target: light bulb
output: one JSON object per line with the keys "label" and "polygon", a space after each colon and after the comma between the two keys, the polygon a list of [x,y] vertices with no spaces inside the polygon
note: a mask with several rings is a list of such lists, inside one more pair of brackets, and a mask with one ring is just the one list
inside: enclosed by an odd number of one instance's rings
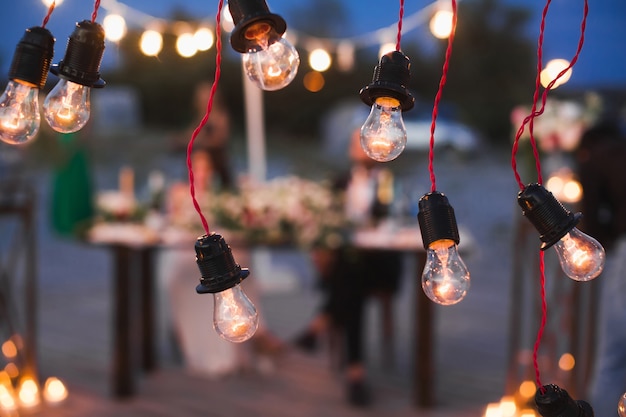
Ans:
{"label": "light bulb", "polygon": [[38,101],[38,95],[39,91],[36,87],[27,85],[17,81],[9,81],[5,90],[0,100],[0,139],[5,142],[11,144],[19,144],[24,143],[34,138],[38,131],[40,126],[40,119]]}
{"label": "light bulb", "polygon": [[33,27],[26,30],[26,31],[16,48],[9,73],[9,81],[4,92],[0,98],[0,140],[10,144],[22,144],[34,138],[40,128],[40,118],[38,102],[39,89],[45,85],[53,54],[54,40],[52,35],[47,29],[40,27]]}
{"label": "light bulb", "polygon": [[432,301],[442,305],[449,305],[456,304],[464,298],[470,288],[470,273],[459,255],[457,246],[460,241],[458,229],[453,209],[445,195],[436,190],[421,197],[418,203],[419,208],[418,219],[424,246],[427,252],[427,257],[422,276],[422,287],[424,292]]}
{"label": "light bulb", "polygon": [[240,283],[231,288],[214,294],[214,315],[213,322],[215,331],[224,339],[233,342],[243,342],[253,336],[257,329],[258,325],[258,315],[255,307],[242,290]]}
{"label": "light bulb", "polygon": [[588,281],[598,276],[603,270],[606,258],[605,250],[597,240],[585,234],[575,227],[582,216],[580,213],[571,213],[548,191],[541,184],[530,184],[518,193],[518,204],[522,207],[523,213],[536,228],[540,232],[541,250],[554,246],[563,272],[569,277],[577,281]]}
{"label": "light bulb", "polygon": [[574,227],[554,245],[563,272],[570,278],[577,281],[588,281],[597,277],[603,270],[606,255],[603,246],[595,239],[587,235]]}
{"label": "light bulb", "polygon": [[457,246],[452,240],[444,239],[432,243],[427,250],[427,257],[422,276],[422,287],[428,298],[437,303],[443,305],[449,305],[456,304],[464,298],[470,286],[470,273],[458,253]]}
{"label": "light bulb", "polygon": [[298,52],[292,44],[282,37],[286,30],[286,23],[283,18],[270,12],[265,0],[230,0],[228,5],[235,27],[231,34],[230,41],[233,49],[243,54],[243,65],[246,76],[261,89],[271,91],[281,89],[287,85],[295,78],[300,61]]}
{"label": "light bulb", "polygon": [[56,131],[63,133],[70,133],[78,131],[88,122],[90,115],[90,88],[103,88],[106,83],[100,77],[99,69],[104,50],[105,31],[98,23],[85,20],[76,24],[76,27],[69,39],[64,59],[57,64],[52,66],[51,72],[59,77],[59,81],[44,100],[44,116],[50,126]]}
{"label": "light bulb", "polygon": [[49,93],[44,101],[44,116],[49,124],[55,131],[63,133],[70,133],[75,132],[83,128],[88,121],[90,116],[90,88],[64,79],[61,79],[53,89]]}
{"label": "light bulb", "polygon": [[594,417],[594,412],[590,404],[583,400],[575,400],[569,395],[567,391],[553,384],[543,386],[536,391],[535,398],[535,402],[537,410],[542,417],[564,417],[568,416],[575,417]]}
{"label": "light bulb", "polygon": [[281,89],[288,85],[296,76],[300,61],[298,52],[292,44],[272,30],[270,25],[264,23],[260,23],[252,26],[245,35],[249,39],[254,40],[255,46],[250,48],[243,56],[243,65],[247,77],[263,90],[272,91]]}
{"label": "light bulb", "polygon": [[625,393],[619,398],[617,409],[619,417],[626,417],[626,393]]}
{"label": "light bulb", "polygon": [[249,275],[248,269],[242,268],[235,262],[230,248],[221,235],[213,233],[198,238],[195,244],[196,261],[202,276],[200,283],[196,288],[196,292],[200,294],[210,293],[214,294],[214,309],[213,326],[215,331],[224,339],[233,342],[242,342],[252,337],[258,328],[258,315],[255,307],[242,290],[240,283]]}
{"label": "light bulb", "polygon": [[370,114],[361,128],[361,145],[365,153],[371,158],[377,161],[384,162],[390,161],[398,157],[405,148],[407,140],[407,132],[402,117],[402,111],[399,100],[389,97],[379,97],[375,101],[371,108]]}
{"label": "light bulb", "polygon": [[382,162],[390,161],[398,157],[406,146],[407,136],[401,112],[409,110],[414,106],[414,98],[406,88],[410,77],[410,62],[407,56],[398,51],[392,51],[382,56],[379,63],[375,68],[372,83],[362,88],[359,94],[362,101],[366,104],[371,106],[370,114],[361,128],[361,145],[364,151],[370,158]]}

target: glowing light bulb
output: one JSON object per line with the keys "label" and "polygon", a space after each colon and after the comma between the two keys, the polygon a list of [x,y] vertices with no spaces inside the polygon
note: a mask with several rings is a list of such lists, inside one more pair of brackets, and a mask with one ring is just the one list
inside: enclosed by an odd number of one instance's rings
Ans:
{"label": "glowing light bulb", "polygon": [[68,391],[62,381],[55,377],[49,377],[46,381],[44,385],[44,390],[43,394],[46,401],[50,403],[58,403],[66,399],[68,395]]}
{"label": "glowing light bulb", "polygon": [[371,108],[370,114],[361,128],[361,145],[366,154],[371,158],[377,161],[384,162],[390,161],[398,157],[405,148],[407,140],[407,132],[402,117],[402,111],[399,100],[388,97],[379,97],[375,101]]}
{"label": "glowing light bulb", "polygon": [[603,270],[606,256],[605,251],[601,244],[595,239],[587,235],[574,227],[554,245],[562,269],[565,274],[572,279],[578,281],[588,281],[597,277]]}
{"label": "glowing light bulb", "polygon": [[258,327],[258,314],[255,307],[242,290],[240,284],[226,290],[214,294],[214,317],[213,322],[216,332],[223,338],[232,342],[243,342],[253,336]]}
{"label": "glowing light bulb", "polygon": [[429,246],[427,253],[427,258],[422,277],[422,287],[426,295],[433,301],[442,305],[450,305],[455,304],[462,300],[466,295],[470,285],[470,275],[468,270],[458,253],[457,246],[453,241],[447,239],[434,242]]}
{"label": "glowing light bulb", "polygon": [[235,26],[231,34],[230,40],[233,49],[243,54],[243,67],[248,78],[256,84],[259,88],[270,91],[281,89],[290,83],[296,76],[300,60],[298,52],[293,45],[282,36],[286,30],[286,23],[283,18],[270,12],[265,0],[230,0],[228,6]]}
{"label": "glowing light bulb", "polygon": [[40,119],[38,101],[38,94],[39,90],[33,86],[26,85],[16,81],[9,81],[3,94],[0,98],[0,139],[5,142],[11,144],[19,144],[24,143],[34,138],[38,131],[40,126]]}
{"label": "glowing light bulb", "polygon": [[153,30],[147,30],[142,33],[140,40],[140,48],[143,54],[147,56],[155,56],[159,54],[162,49],[163,45],[163,38],[160,32]]}
{"label": "glowing light bulb", "polygon": [[27,377],[21,381],[18,390],[18,397],[20,402],[22,406],[27,407],[32,407],[38,405],[40,401],[39,398],[39,388],[37,384],[33,378]]}
{"label": "glowing light bulb", "polygon": [[71,133],[82,129],[88,121],[90,116],[90,88],[64,79],[61,79],[48,95],[44,102],[44,116],[50,126],[56,131],[63,133]]}
{"label": "glowing light bulb", "polygon": [[199,294],[210,293],[214,294],[214,310],[213,327],[220,336],[226,340],[238,343],[247,340],[253,336],[258,327],[258,314],[255,307],[242,290],[240,284],[249,274],[248,269],[243,269],[234,261],[231,250],[224,240],[220,235],[214,233],[198,238],[195,245],[196,261],[201,273],[202,278],[196,290]]}
{"label": "glowing light bulb", "polygon": [[80,130],[88,122],[90,115],[90,88],[101,88],[105,86],[105,82],[100,78],[99,68],[104,50],[105,31],[99,24],[86,20],[76,24],[76,28],[69,39],[64,59],[50,70],[61,79],[44,100],[44,116],[51,127],[56,131],[63,133],[71,133]]}
{"label": "glowing light bulb", "polygon": [[243,65],[247,77],[263,90],[272,91],[284,88],[295,78],[300,61],[298,51],[284,38],[279,36],[272,29],[270,25],[265,23],[259,23],[250,27],[246,33],[246,37],[250,40],[254,40],[256,46],[252,47],[243,56]]}
{"label": "glowing light bulb", "polygon": [[427,297],[438,304],[445,305],[456,304],[464,298],[470,288],[470,273],[459,255],[457,247],[460,240],[453,209],[444,194],[434,191],[421,197],[418,203],[419,208],[418,217],[423,243],[428,254],[422,275],[422,288]]}
{"label": "glowing light bulb", "polygon": [[581,217],[580,213],[575,214],[568,211],[552,194],[539,184],[530,184],[518,193],[518,204],[522,207],[523,213],[541,234],[540,238],[542,242],[541,251],[554,246],[563,272],[569,277],[577,281],[588,281],[598,276],[603,270],[606,258],[605,250],[597,240],[585,234],[575,227]]}
{"label": "glowing light bulb", "polygon": [[617,409],[619,417],[626,417],[626,393],[625,393],[619,398]]}
{"label": "glowing light bulb", "polygon": [[40,126],[40,118],[38,100],[39,89],[45,85],[53,54],[54,40],[52,35],[47,29],[40,27],[28,28],[16,48],[9,73],[9,81],[0,99],[0,140],[13,145],[22,144],[31,140],[36,136]]}

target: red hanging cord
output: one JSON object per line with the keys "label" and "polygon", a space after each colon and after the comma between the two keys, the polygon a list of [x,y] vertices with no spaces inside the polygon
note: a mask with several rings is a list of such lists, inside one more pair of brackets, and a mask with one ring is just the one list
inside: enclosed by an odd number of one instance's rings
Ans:
{"label": "red hanging cord", "polygon": [[[538,183],[543,183],[539,154],[533,130],[534,126],[534,119],[544,113],[548,93],[554,85],[578,60],[585,38],[586,22],[588,14],[588,0],[584,0],[583,18],[580,27],[580,36],[576,52],[567,68],[563,70],[546,86],[541,97],[541,107],[537,111],[537,105],[539,98],[539,92],[541,87],[540,78],[542,67],[543,44],[545,29],[545,24],[547,13],[552,0],[547,1],[542,13],[538,43],[537,55],[538,59],[536,80],[531,112],[523,121],[517,132],[512,149],[512,158],[511,162],[515,177],[520,189],[526,188],[517,170],[516,156],[519,146],[519,140],[524,131],[525,125],[529,125],[530,142],[532,147],[538,178]],[[542,393],[546,393],[541,381],[538,360],[538,352],[545,328],[547,320],[547,302],[545,286],[545,269],[544,252],[540,250],[540,286],[541,308],[541,319],[535,342],[533,349],[533,362],[536,383]]]}
{"label": "red hanging cord", "polygon": [[429,157],[429,171],[431,183],[431,192],[436,191],[436,179],[434,169],[434,135],[436,127],[436,121],[438,113],[439,104],[445,84],[447,80],[447,74],[449,69],[449,65],[457,22],[457,5],[456,0],[452,0],[452,24],[447,46],[441,77],[437,93],[435,97],[432,114],[432,118],[430,132]]}
{"label": "red hanging cord", "polygon": [[396,47],[396,51],[400,51],[401,49],[401,42],[402,30],[404,11],[404,0],[400,0],[399,18],[398,23],[397,36]]}
{"label": "red hanging cord", "polygon": [[98,12],[100,5],[100,0],[95,0],[93,13],[92,14],[92,23],[96,21]]}
{"label": "red hanging cord", "polygon": [[50,5],[47,13],[43,20],[42,24],[42,28],[45,28],[56,5],[56,1],[54,0],[53,0]]}
{"label": "red hanging cord", "polygon": [[223,0],[219,0],[216,18],[216,68],[213,82],[207,104],[206,112],[200,123],[193,132],[187,147],[187,155],[186,162],[188,171],[189,185],[190,193],[194,207],[200,218],[206,234],[210,234],[208,223],[196,198],[192,161],[191,157],[194,143],[200,131],[207,123],[213,106],[213,102],[221,72],[222,47],[221,36],[221,16],[223,5]]}

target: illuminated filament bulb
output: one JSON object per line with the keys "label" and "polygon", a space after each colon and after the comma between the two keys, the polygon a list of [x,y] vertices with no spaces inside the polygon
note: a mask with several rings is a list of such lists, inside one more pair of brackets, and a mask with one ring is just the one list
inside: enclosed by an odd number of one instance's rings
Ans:
{"label": "illuminated filament bulb", "polygon": [[46,381],[44,385],[44,393],[43,391],[44,399],[49,403],[58,403],[66,399],[68,395],[68,391],[62,381],[55,377],[49,377]]}
{"label": "illuminated filament bulb", "polygon": [[99,69],[104,49],[105,30],[99,24],[86,20],[76,24],[76,28],[69,39],[64,59],[57,64],[52,66],[51,71],[61,79],[47,96],[44,102],[44,116],[50,126],[56,131],[63,133],[70,133],[75,132],[83,128],[89,119],[90,115],[90,88],[104,88],[105,82],[100,78]]}
{"label": "illuminated filament bulb", "polygon": [[214,309],[213,326],[215,331],[226,340],[238,343],[247,340],[253,336],[258,327],[258,314],[255,307],[242,290],[240,284],[249,274],[248,269],[243,269],[234,261],[231,250],[224,240],[220,235],[214,233],[198,238],[195,244],[196,262],[202,276],[200,283],[196,288],[196,292],[200,294],[210,293],[214,295]]}
{"label": "illuminated filament bulb", "polygon": [[45,85],[53,54],[54,40],[52,35],[47,29],[40,27],[33,27],[26,30],[25,34],[16,47],[9,73],[9,81],[0,99],[0,140],[11,145],[26,143],[35,137],[40,127],[40,119],[38,99],[39,90]]}
{"label": "illuminated filament bulb", "polygon": [[243,54],[243,65],[246,76],[261,89],[271,91],[280,89],[288,85],[296,76],[300,60],[299,55],[294,46],[283,37],[286,29],[286,22],[279,16],[270,12],[264,0],[232,0],[227,3],[235,25],[230,38],[232,48]]}
{"label": "illuminated filament bulb", "polygon": [[419,201],[419,207],[418,218],[424,246],[427,252],[427,257],[422,276],[422,288],[428,298],[441,305],[450,305],[458,303],[466,296],[470,286],[470,273],[459,255],[457,247],[460,240],[453,209],[449,203],[447,197],[441,193],[434,191],[423,196]]}
{"label": "illuminated filament bulb", "polygon": [[83,128],[89,119],[90,115],[90,88],[64,79],[61,79],[45,99],[44,104],[44,115],[49,125],[56,131],[63,133],[70,133],[75,132]]}
{"label": "illuminated filament bulb", "polygon": [[382,162],[390,161],[398,157],[405,148],[407,140],[407,133],[402,117],[402,112],[409,110],[414,106],[414,98],[407,89],[408,82],[410,77],[410,61],[405,55],[398,51],[392,51],[382,56],[379,63],[375,68],[372,83],[362,88],[359,94],[362,101],[366,104],[371,106],[370,114],[361,128],[361,145],[364,151],[370,158]]}
{"label": "illuminated filament bulb", "polygon": [[232,342],[242,342],[249,339],[256,332],[258,325],[258,314],[255,307],[242,290],[240,284],[226,290],[214,294],[214,317],[213,322],[216,332],[223,338]]}
{"label": "illuminated filament bulb", "polygon": [[606,258],[605,250],[597,240],[585,234],[575,227],[582,215],[571,213],[549,191],[539,184],[530,184],[518,193],[518,204],[522,207],[523,213],[536,228],[540,232],[541,250],[546,250],[553,245],[557,253],[561,268],[566,275],[575,281],[588,281],[598,276],[603,270]]}
{"label": "illuminated filament bulb", "polygon": [[361,145],[365,153],[371,158],[377,161],[384,162],[390,161],[398,157],[405,148],[407,140],[407,132],[402,117],[402,111],[399,100],[389,97],[379,97],[375,101],[371,108],[370,114],[361,128]]}

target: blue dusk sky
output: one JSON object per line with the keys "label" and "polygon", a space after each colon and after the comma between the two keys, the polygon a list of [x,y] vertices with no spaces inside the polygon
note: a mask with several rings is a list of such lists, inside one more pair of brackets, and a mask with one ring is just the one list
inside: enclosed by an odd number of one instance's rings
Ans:
{"label": "blue dusk sky", "polygon": [[[603,87],[626,88],[626,47],[623,41],[626,37],[626,0],[589,0],[589,13],[584,47],[569,84],[573,87],[586,88]],[[578,40],[583,7],[583,0],[553,0],[548,15],[544,45],[544,62],[553,58],[571,58],[575,52]],[[40,0],[0,0],[0,55],[2,59],[1,71],[6,74],[16,45],[26,28],[41,25],[47,9]],[[345,25],[351,32],[350,37],[394,24],[397,20],[399,2],[372,0],[342,0],[351,18]],[[72,31],[76,22],[91,18],[94,2],[87,0],[65,0],[54,12],[47,26],[57,39],[54,62],[62,58],[67,38]],[[151,17],[167,18],[176,9],[213,20],[218,4],[217,0],[116,0]],[[527,30],[528,36],[536,43],[541,12],[546,2],[537,0],[503,0],[509,3],[532,8],[533,17]],[[290,11],[297,5],[296,0],[269,0],[268,4],[273,12],[282,15],[288,19]],[[431,4],[432,0],[412,0],[405,3],[405,15],[410,15]],[[97,21],[101,22],[108,12],[102,7],[113,2],[102,1]],[[111,53],[115,46],[108,46],[104,54]],[[302,3],[310,3],[316,0],[302,0]],[[413,33],[407,33],[404,37],[410,37]],[[456,0],[466,2],[473,0]]]}

